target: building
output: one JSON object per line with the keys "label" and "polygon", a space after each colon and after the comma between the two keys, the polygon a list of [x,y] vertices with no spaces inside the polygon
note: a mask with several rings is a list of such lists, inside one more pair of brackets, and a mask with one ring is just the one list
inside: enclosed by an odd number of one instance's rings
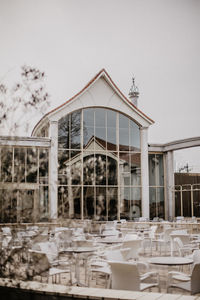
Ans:
{"label": "building", "polygon": [[148,128],[155,122],[138,109],[137,104],[139,93],[134,81],[129,94],[130,99],[126,98],[112,80],[104,68],[75,96],[44,116],[33,129],[32,136],[28,138],[13,137],[0,137],[0,222],[22,222],[56,220],[60,218],[68,219],[73,218],[83,219],[104,220],[125,219],[132,220],[141,216],[148,219],[156,217],[169,219],[175,216],[173,188],[174,184],[173,173],[173,147],[177,147],[177,143],[162,145],[148,145]]}

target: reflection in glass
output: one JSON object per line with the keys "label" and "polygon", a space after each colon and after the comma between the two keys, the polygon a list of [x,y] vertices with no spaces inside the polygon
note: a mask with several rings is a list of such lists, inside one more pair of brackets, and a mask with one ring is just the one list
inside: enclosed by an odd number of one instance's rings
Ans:
{"label": "reflection in glass", "polygon": [[117,150],[116,139],[116,112],[111,110],[107,110],[107,149],[112,151],[116,151]]}
{"label": "reflection in glass", "polygon": [[130,120],[130,150],[132,151],[136,151],[140,150],[140,133],[139,126],[137,124]]}
{"label": "reflection in glass", "polygon": [[14,151],[14,182],[25,182],[25,157],[26,159],[25,149],[23,148],[15,148]]}
{"label": "reflection in glass", "polygon": [[11,182],[12,180],[12,162],[13,150],[10,148],[1,148],[1,182]]}
{"label": "reflection in glass", "polygon": [[[70,197],[69,203],[71,203],[72,207],[74,204],[74,218],[76,219],[80,219],[81,217],[81,210],[80,206],[81,204],[81,187],[79,186],[73,186],[72,189],[72,198]],[[73,207],[72,208],[73,210]],[[71,214],[72,216],[72,213]]]}
{"label": "reflection in glass", "polygon": [[58,140],[59,148],[69,148],[69,131],[70,125],[69,120],[70,116],[68,115],[59,120],[58,125]]}
{"label": "reflection in glass", "polygon": [[94,185],[95,183],[95,159],[94,154],[86,153],[83,159],[83,184],[86,185]]}
{"label": "reflection in glass", "polygon": [[141,185],[141,158],[140,153],[130,153],[130,160],[131,176],[131,184],[132,186],[136,186]]}
{"label": "reflection in glass", "polygon": [[58,217],[61,218],[59,217],[65,218],[69,218],[69,205],[68,188],[65,186],[59,186],[58,189]]}
{"label": "reflection in glass", "polygon": [[117,168],[118,170],[117,165],[117,156],[116,158],[112,158],[109,156],[107,156],[107,173],[108,183],[106,184],[111,185],[117,185],[117,177],[118,175]]}
{"label": "reflection in glass", "polygon": [[105,155],[97,154],[95,156],[95,169],[96,181],[96,185],[106,185],[106,157]]}
{"label": "reflection in glass", "polygon": [[94,191],[94,187],[84,187],[84,216],[86,219],[90,219],[94,217],[95,209],[96,206],[94,198],[95,193]]}
{"label": "reflection in glass", "polygon": [[108,220],[117,220],[117,206],[118,202],[117,201],[118,197],[117,192],[118,191],[117,188],[113,188],[113,187],[111,188],[107,188],[107,204],[108,210],[107,212]]}
{"label": "reflection in glass", "polygon": [[[73,112],[59,121],[59,126],[63,126],[59,131],[59,139],[58,146],[59,150],[58,165],[58,176],[59,184],[67,188],[69,219],[76,216],[87,218],[94,218],[98,220],[111,220],[117,217],[117,205],[121,199],[121,214],[130,219],[134,218],[133,209],[134,204],[140,207],[138,201],[140,188],[141,182],[140,157],[140,131],[138,125],[121,113],[109,109],[101,108],[85,108],[85,109]],[[125,187],[123,193],[120,199],[118,190],[120,186]],[[59,199],[64,196],[59,190]],[[66,211],[61,209],[64,215],[67,216]],[[131,190],[139,186],[139,190]],[[67,148],[70,152],[63,152]],[[66,126],[62,123],[67,122]],[[75,193],[75,187],[78,187]],[[129,195],[127,200],[127,192]]]}
{"label": "reflection in glass", "polygon": [[40,149],[39,152],[39,182],[42,183],[48,184],[48,160],[49,162],[48,155],[48,150],[46,149]]}
{"label": "reflection in glass", "polygon": [[71,145],[71,149],[80,149],[81,147],[81,134],[80,136],[81,128],[81,110],[74,112],[71,115],[71,120],[70,133]]}
{"label": "reflection in glass", "polygon": [[40,186],[39,189],[40,208],[40,214],[39,212],[40,217],[40,221],[47,221],[49,216],[49,204],[48,200],[49,198],[48,193],[49,195],[48,190],[48,186]]}
{"label": "reflection in glass", "polygon": [[106,211],[107,213],[106,204],[106,188],[104,187],[97,187],[96,190],[96,219],[99,220],[106,220],[107,218],[107,216]]}
{"label": "reflection in glass", "polygon": [[150,200],[150,218],[152,219],[155,217],[164,218],[164,188],[162,187],[151,187],[149,188]]}
{"label": "reflection in glass", "polygon": [[37,163],[38,159],[37,160],[38,154],[38,150],[35,148],[27,148],[27,155],[26,176],[26,182],[31,182],[36,183],[37,181],[37,173],[38,167]]}

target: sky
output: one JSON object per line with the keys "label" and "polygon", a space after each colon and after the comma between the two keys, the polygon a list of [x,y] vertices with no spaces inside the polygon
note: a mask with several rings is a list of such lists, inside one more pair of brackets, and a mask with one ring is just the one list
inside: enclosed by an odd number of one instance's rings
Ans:
{"label": "sky", "polygon": [[[133,75],[140,92],[138,107],[156,122],[149,128],[149,143],[164,143],[184,138],[199,136],[200,88],[200,61],[199,57],[200,49],[200,0],[14,0],[0,0],[0,81],[8,79],[13,82],[17,81],[20,67],[25,64],[36,67],[45,72],[46,76],[46,88],[50,95],[51,106],[49,110],[61,104],[78,92],[104,67],[122,92],[127,96],[130,89]],[[188,161],[190,165],[200,166],[200,148],[194,149],[189,160],[187,151],[177,151],[175,156],[179,163]]]}

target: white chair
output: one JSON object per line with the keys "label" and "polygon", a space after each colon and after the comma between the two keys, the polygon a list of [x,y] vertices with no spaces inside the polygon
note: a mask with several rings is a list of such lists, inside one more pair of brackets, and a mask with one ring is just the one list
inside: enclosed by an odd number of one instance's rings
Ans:
{"label": "white chair", "polygon": [[141,283],[141,279],[139,273],[137,265],[133,263],[123,262],[109,262],[109,264],[111,268],[112,279],[111,280],[111,287],[112,289],[123,290],[142,291],[146,289],[149,289],[153,287],[158,287],[160,291],[159,284],[159,277],[157,277],[157,281],[153,283]]}
{"label": "white chair", "polygon": [[[194,294],[200,293],[200,280],[199,282],[200,274],[200,263],[196,263],[198,264],[195,264],[192,271],[191,276],[188,276],[187,274],[176,272],[169,272],[168,283],[167,291],[168,293],[171,288],[177,288],[182,289],[189,292],[193,295]],[[178,283],[176,282],[174,282],[174,280],[179,281]]]}
{"label": "white chair", "polygon": [[110,273],[111,275],[110,267],[108,263],[108,261],[125,261],[126,259],[127,253],[128,253],[130,249],[118,249],[116,250],[108,250],[101,254],[101,258],[99,257],[94,257],[90,260],[89,265],[88,284],[90,287],[91,278],[92,280],[92,276],[95,272],[96,276],[96,285],[97,283],[97,278],[98,274],[103,275],[104,275],[105,279],[105,288],[108,288],[110,285]]}
{"label": "white chair", "polygon": [[191,243],[189,244],[184,244],[181,239],[180,237],[175,237],[177,238],[174,238],[173,242],[175,246],[178,251],[180,256],[184,256],[189,254],[193,252],[191,251],[197,250],[200,248],[196,245]]}
{"label": "white chair", "polygon": [[140,239],[135,239],[131,240],[127,240],[123,242],[122,247],[123,248],[128,248],[130,249],[127,255],[127,260],[132,259],[137,260],[139,257],[139,251],[141,247],[142,240]]}
{"label": "white chair", "polygon": [[[169,281],[174,280],[184,282],[190,281],[191,277],[191,274],[187,274],[182,272],[172,271],[168,273],[169,279]],[[194,250],[193,254],[190,256],[187,257],[194,259],[193,260],[193,268],[195,264],[200,264],[200,250]]]}
{"label": "white chair", "polygon": [[40,276],[41,278],[41,282],[43,277],[47,278],[47,282],[49,282],[50,277],[52,282],[53,283],[61,283],[61,274],[64,274],[69,273],[70,275],[70,283],[72,282],[71,271],[71,269],[67,268],[63,269],[54,267],[52,267],[46,254],[40,251],[33,250],[29,250],[30,256],[30,261],[28,271],[30,276],[34,277],[35,276]]}

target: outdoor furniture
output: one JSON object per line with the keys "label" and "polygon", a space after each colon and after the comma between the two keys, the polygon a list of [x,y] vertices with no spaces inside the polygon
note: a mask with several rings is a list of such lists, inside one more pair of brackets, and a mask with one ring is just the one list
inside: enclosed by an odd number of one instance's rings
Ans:
{"label": "outdoor furniture", "polygon": [[[167,292],[169,292],[170,288],[177,288],[182,289],[189,292],[193,295],[194,294],[200,293],[200,263],[196,264],[195,264],[192,271],[191,276],[189,276],[186,274],[182,274],[175,272],[170,272],[169,274],[168,281]],[[176,282],[174,282],[174,280],[179,281],[178,283]]]}
{"label": "outdoor furniture", "polygon": [[139,273],[137,265],[133,263],[126,262],[110,261],[109,264],[111,268],[111,287],[112,289],[123,290],[142,291],[146,289],[149,289],[153,287],[158,287],[159,291],[160,290],[159,285],[159,276],[157,272],[156,281],[153,283],[141,283],[141,279]]}
{"label": "outdoor furniture", "polygon": [[141,247],[142,240],[140,239],[135,239],[133,240],[128,240],[123,242],[122,247],[123,248],[128,248],[130,249],[127,255],[127,260],[130,259],[132,259],[137,260],[139,257],[139,251]]}
{"label": "outdoor furniture", "polygon": [[29,250],[30,258],[29,265],[29,269],[30,275],[35,276],[37,276],[36,275],[41,277],[41,282],[43,277],[47,277],[47,283],[51,277],[52,283],[61,283],[61,274],[68,273],[70,274],[70,283],[72,279],[71,276],[71,269],[65,263],[65,268],[59,268],[51,266],[51,264],[46,254],[46,253],[39,251],[33,250]]}

